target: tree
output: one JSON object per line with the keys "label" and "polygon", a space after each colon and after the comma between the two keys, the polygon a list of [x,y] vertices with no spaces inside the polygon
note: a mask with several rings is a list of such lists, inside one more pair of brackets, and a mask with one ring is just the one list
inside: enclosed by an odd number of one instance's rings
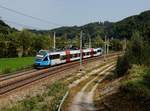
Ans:
{"label": "tree", "polygon": [[110,46],[111,50],[117,51],[121,51],[123,47],[122,46],[121,40],[117,39],[114,39],[110,41]]}
{"label": "tree", "polygon": [[143,60],[143,57],[144,53],[143,52],[144,48],[143,39],[139,32],[138,31],[134,31],[136,32],[133,32],[131,39],[131,44],[128,50],[129,55],[128,53],[129,57],[131,57],[132,64],[133,63],[138,64],[142,64]]}
{"label": "tree", "polygon": [[104,42],[101,38],[100,36],[97,36],[92,43],[92,47],[103,47],[104,46]]}
{"label": "tree", "polygon": [[17,49],[19,53],[21,53],[26,56],[28,55],[29,49],[30,51],[32,41],[31,40],[31,33],[26,30],[24,30],[20,32],[18,37],[18,41],[19,45],[18,49]]}

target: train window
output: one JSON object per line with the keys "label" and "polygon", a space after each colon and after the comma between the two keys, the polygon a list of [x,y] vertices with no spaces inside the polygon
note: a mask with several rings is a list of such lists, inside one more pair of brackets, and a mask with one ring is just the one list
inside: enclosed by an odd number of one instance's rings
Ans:
{"label": "train window", "polygon": [[85,52],[84,51],[82,56],[85,56]]}
{"label": "train window", "polygon": [[90,52],[86,52],[86,55],[90,55]]}
{"label": "train window", "polygon": [[96,51],[99,52],[101,52],[101,50]]}
{"label": "train window", "polygon": [[78,54],[75,54],[75,58],[78,57]]}
{"label": "train window", "polygon": [[50,58],[51,60],[55,59],[59,59],[60,57],[60,55],[58,54],[54,55],[51,55]]}
{"label": "train window", "polygon": [[75,56],[72,54],[70,54],[70,58],[73,58]]}
{"label": "train window", "polygon": [[61,60],[66,60],[66,55],[62,55],[61,58]]}
{"label": "train window", "polygon": [[43,55],[45,56],[47,53],[47,51],[43,50],[41,50],[36,54]]}
{"label": "train window", "polygon": [[43,61],[48,61],[48,57],[45,57]]}
{"label": "train window", "polygon": [[96,50],[95,52],[94,50],[94,54],[97,54]]}

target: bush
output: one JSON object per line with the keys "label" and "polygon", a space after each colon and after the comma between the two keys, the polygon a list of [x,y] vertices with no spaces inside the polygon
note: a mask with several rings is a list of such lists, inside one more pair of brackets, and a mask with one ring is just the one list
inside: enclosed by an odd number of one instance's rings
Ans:
{"label": "bush", "polygon": [[122,56],[124,57],[119,57],[117,62],[116,71],[116,76],[118,77],[120,77],[126,74],[124,73],[127,73],[128,69],[131,68],[131,65],[129,60],[127,56]]}
{"label": "bush", "polygon": [[133,66],[133,67],[130,71],[129,80],[125,81],[121,87],[121,91],[127,95],[131,98],[134,98],[135,100],[142,101],[149,99],[150,99],[150,80],[149,82],[150,78],[150,68],[148,68],[148,69],[142,66]]}
{"label": "bush", "polygon": [[129,81],[125,83],[125,84],[121,86],[121,90],[125,93],[130,97],[138,100],[146,99],[146,98],[150,97],[150,89],[145,86],[145,84],[143,84],[143,81],[138,81],[134,80],[136,81]]}
{"label": "bush", "polygon": [[150,89],[150,68],[146,69],[145,68],[145,73],[143,77],[143,81],[146,86]]}
{"label": "bush", "polygon": [[149,43],[144,41],[139,32],[134,32],[132,36],[131,41],[128,45],[128,48],[124,56],[119,58],[118,59],[117,63],[116,72],[117,77],[123,76],[126,72],[127,74],[128,69],[131,68],[132,63],[133,64],[141,65],[145,65],[149,66],[150,60],[149,55],[150,57],[150,52]]}

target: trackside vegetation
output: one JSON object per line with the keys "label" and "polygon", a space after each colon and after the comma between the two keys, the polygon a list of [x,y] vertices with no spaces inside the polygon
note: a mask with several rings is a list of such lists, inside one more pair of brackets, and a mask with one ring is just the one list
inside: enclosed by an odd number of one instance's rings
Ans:
{"label": "trackside vegetation", "polygon": [[3,74],[12,72],[23,69],[27,68],[32,66],[34,62],[34,57],[24,57],[20,58],[0,58],[0,73]]}
{"label": "trackside vegetation", "polygon": [[126,97],[131,99],[132,100],[141,107],[144,111],[149,111],[150,109],[150,105],[149,107],[150,101],[150,46],[149,39],[147,38],[143,39],[138,31],[133,33],[130,43],[128,44],[128,48],[123,57],[118,58],[118,60],[116,70],[116,77],[120,77],[125,75],[127,77],[120,88],[121,93],[125,95]]}
{"label": "trackside vegetation", "polygon": [[146,100],[149,100],[150,98],[150,68],[142,66],[137,65],[133,65],[132,69],[130,69],[129,73],[131,74],[128,76],[128,80],[125,81],[121,87],[121,89],[122,91],[127,93],[127,94],[133,98],[138,101],[142,101],[142,102]]}
{"label": "trackside vegetation", "polygon": [[25,99],[19,102],[12,106],[8,106],[1,109],[1,111],[57,111],[58,109],[58,107],[63,97],[68,89],[67,90],[67,86],[66,86],[62,83],[59,81],[54,82],[52,85],[47,86],[47,89],[43,94],[32,97],[28,97]]}

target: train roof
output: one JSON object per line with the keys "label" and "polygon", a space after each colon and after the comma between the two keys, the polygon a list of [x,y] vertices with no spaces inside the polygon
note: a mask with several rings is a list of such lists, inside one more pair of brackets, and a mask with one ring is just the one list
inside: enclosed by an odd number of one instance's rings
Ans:
{"label": "train roof", "polygon": [[[64,54],[66,50],[63,50],[59,51],[61,50],[57,51],[59,50],[54,51],[50,50],[40,50],[39,52],[43,51],[45,54],[53,55],[58,54]],[[91,50],[92,49],[96,50],[101,49],[103,48],[86,48],[88,49],[83,49],[83,51],[87,52]],[[68,49],[72,54],[74,52],[77,53],[81,50],[80,49],[76,50],[72,50]]]}

